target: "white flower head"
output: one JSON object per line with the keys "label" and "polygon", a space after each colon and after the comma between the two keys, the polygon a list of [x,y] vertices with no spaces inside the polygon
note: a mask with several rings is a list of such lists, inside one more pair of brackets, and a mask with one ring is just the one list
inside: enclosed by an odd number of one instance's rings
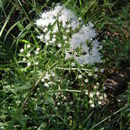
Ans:
{"label": "white flower head", "polygon": [[99,71],[98,70],[97,66],[96,68],[95,66],[95,72]]}
{"label": "white flower head", "polygon": [[46,80],[43,78],[40,80],[43,82]]}
{"label": "white flower head", "polygon": [[93,104],[91,104],[91,107],[94,108],[96,106]]}
{"label": "white flower head", "polygon": [[28,43],[27,48],[30,48],[32,46],[29,44]]}
{"label": "white flower head", "polygon": [[30,57],[32,55],[29,53],[27,53],[27,57]]}
{"label": "white flower head", "polygon": [[31,62],[28,62],[27,65],[29,68],[31,66]]}
{"label": "white flower head", "polygon": [[93,100],[89,100],[89,103],[92,104],[93,102]]}
{"label": "white flower head", "polygon": [[104,69],[101,69],[100,72],[103,73],[104,73]]}
{"label": "white flower head", "polygon": [[26,58],[23,58],[24,63],[26,60]]}
{"label": "white flower head", "polygon": [[81,79],[82,77],[82,75],[79,75],[78,78]]}
{"label": "white flower head", "polygon": [[89,95],[91,99],[94,95],[92,92],[91,92]]}
{"label": "white flower head", "polygon": [[72,61],[71,66],[74,67],[75,65],[74,61],[73,63]]}
{"label": "white flower head", "polygon": [[20,50],[21,53],[25,51],[24,50],[23,48],[21,49]]}
{"label": "white flower head", "polygon": [[35,65],[38,65],[40,63],[36,62],[35,61]]}
{"label": "white flower head", "polygon": [[99,99],[102,100],[103,100],[103,96],[100,96]]}
{"label": "white flower head", "polygon": [[46,26],[43,31],[44,32],[48,32],[46,31],[48,30]]}
{"label": "white flower head", "polygon": [[99,90],[98,92],[97,90],[96,95],[99,96],[100,94]]}
{"label": "white flower head", "polygon": [[85,79],[85,83],[88,83],[88,79]]}
{"label": "white flower head", "polygon": [[66,29],[66,32],[69,33],[70,31],[70,29]]}
{"label": "white flower head", "polygon": [[94,85],[94,89],[97,89],[97,87],[98,86]]}
{"label": "white flower head", "polygon": [[44,83],[44,86],[48,88],[49,86],[49,84],[48,83]]}
{"label": "white flower head", "polygon": [[100,101],[98,101],[98,104],[101,105],[103,103]]}
{"label": "white flower head", "polygon": [[71,58],[71,56],[69,52],[65,52],[66,56],[65,54],[65,59],[67,59]]}
{"label": "white flower head", "polygon": [[36,51],[40,51],[40,48],[37,48]]}
{"label": "white flower head", "polygon": [[86,91],[85,94],[88,95],[88,91]]}
{"label": "white flower head", "polygon": [[39,51],[36,50],[35,53],[37,56],[39,53]]}
{"label": "white flower head", "polygon": [[67,36],[63,36],[63,39],[66,40],[67,38]]}
{"label": "white flower head", "polygon": [[104,98],[107,98],[107,96],[108,95],[104,94]]}
{"label": "white flower head", "polygon": [[57,46],[60,48],[63,46],[59,43]]}
{"label": "white flower head", "polygon": [[94,76],[95,80],[98,76],[96,73]]}

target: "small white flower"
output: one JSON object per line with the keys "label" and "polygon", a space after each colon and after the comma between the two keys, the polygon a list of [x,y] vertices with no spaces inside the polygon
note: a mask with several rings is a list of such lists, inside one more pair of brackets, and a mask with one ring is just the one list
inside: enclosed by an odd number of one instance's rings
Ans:
{"label": "small white flower", "polygon": [[71,25],[69,24],[68,23],[67,28],[71,28]]}
{"label": "small white flower", "polygon": [[94,89],[97,89],[97,87],[98,86],[94,85]]}
{"label": "small white flower", "polygon": [[58,110],[57,106],[56,108],[55,106],[55,110]]}
{"label": "small white flower", "polygon": [[48,79],[50,79],[50,74],[46,73],[45,78],[46,79],[50,80]]}
{"label": "small white flower", "polygon": [[96,68],[95,66],[95,72],[99,71],[98,70],[97,66]]}
{"label": "small white flower", "polygon": [[27,48],[30,48],[32,46],[29,44],[28,43]]}
{"label": "small white flower", "polygon": [[21,53],[25,51],[24,50],[23,48],[21,49],[20,50]]}
{"label": "small white flower", "polygon": [[39,36],[36,37],[42,41],[43,39],[43,34]]}
{"label": "small white flower", "polygon": [[69,33],[70,31],[70,29],[67,29],[66,32]]}
{"label": "small white flower", "polygon": [[107,96],[108,95],[104,94],[104,98],[107,98]]}
{"label": "small white flower", "polygon": [[50,85],[54,84],[54,82],[48,82],[49,86]]}
{"label": "small white flower", "polygon": [[44,28],[43,32],[45,32],[49,29],[46,28],[48,27]]}
{"label": "small white flower", "polygon": [[65,52],[66,56],[65,54],[65,59],[67,59],[71,58],[71,55],[67,52]]}
{"label": "small white flower", "polygon": [[67,106],[67,102],[65,102],[64,105]]}
{"label": "small white flower", "polygon": [[91,98],[95,95],[91,92],[89,96],[91,97],[89,98]]}
{"label": "small white flower", "polygon": [[98,101],[98,104],[101,105],[103,103],[100,101]]}
{"label": "small white flower", "polygon": [[52,71],[52,76],[55,77],[55,73],[53,72]]}
{"label": "small white flower", "polygon": [[57,105],[60,105],[60,102],[58,102]]}
{"label": "small white flower", "polygon": [[26,60],[26,58],[23,58],[24,63]]}
{"label": "small white flower", "polygon": [[79,75],[78,78],[81,79],[82,77],[82,75]]}
{"label": "small white flower", "polygon": [[103,73],[104,73],[104,69],[101,69],[100,72]]}
{"label": "small white flower", "polygon": [[64,95],[64,100],[66,100],[67,99]]}
{"label": "small white flower", "polygon": [[72,61],[71,66],[74,67],[75,65],[74,61],[73,63]]}
{"label": "small white flower", "polygon": [[[49,44],[47,41],[46,43],[47,47]],[[50,43],[52,42],[53,43],[51,40]]]}
{"label": "small white flower", "polygon": [[53,38],[56,38],[56,35],[54,33]]}
{"label": "small white flower", "polygon": [[75,57],[77,54],[77,52],[74,52]]}
{"label": "small white flower", "polygon": [[67,38],[67,36],[63,36],[63,39],[66,40]]}
{"label": "small white flower", "polygon": [[93,100],[89,100],[89,103],[92,104],[93,102]]}
{"label": "small white flower", "polygon": [[45,87],[49,87],[49,84],[48,83],[44,83],[44,85]]}
{"label": "small white flower", "polygon": [[52,42],[55,42],[56,40],[56,38],[54,36],[52,39]]}
{"label": "small white flower", "polygon": [[92,76],[93,75],[90,71],[88,74],[88,76]]}
{"label": "small white flower", "polygon": [[82,20],[80,16],[78,19],[80,22]]}
{"label": "small white flower", "polygon": [[99,99],[102,100],[103,100],[103,96],[100,96]]}
{"label": "small white flower", "polygon": [[96,106],[93,104],[91,104],[91,107],[94,108]]}
{"label": "small white flower", "polygon": [[43,78],[40,80],[43,82],[46,80]]}
{"label": "small white flower", "polygon": [[106,87],[104,85],[103,89],[106,90]]}
{"label": "small white flower", "polygon": [[35,65],[38,65],[40,63],[36,62],[35,61]]}
{"label": "small white flower", "polygon": [[40,48],[37,48],[36,51],[40,51]]}
{"label": "small white flower", "polygon": [[99,85],[98,81],[96,84]]}
{"label": "small white flower", "polygon": [[96,95],[99,96],[100,94],[99,90],[98,92],[97,90]]}
{"label": "small white flower", "polygon": [[95,80],[98,76],[96,73],[94,76]]}
{"label": "small white flower", "polygon": [[88,95],[88,91],[86,91],[85,94]]}
{"label": "small white flower", "polygon": [[29,53],[27,53],[27,57],[30,57],[32,55]]}
{"label": "small white flower", "polygon": [[65,43],[68,43],[68,41],[65,41]]}
{"label": "small white flower", "polygon": [[28,62],[27,65],[29,68],[31,66],[31,62]]}
{"label": "small white flower", "polygon": [[61,48],[61,44],[60,43],[57,45],[60,49]]}
{"label": "small white flower", "polygon": [[85,79],[85,83],[88,83],[88,79]]}
{"label": "small white flower", "polygon": [[70,104],[71,105],[74,103],[71,101]]}
{"label": "small white flower", "polygon": [[36,55],[39,54],[39,51],[36,50],[35,53]]}

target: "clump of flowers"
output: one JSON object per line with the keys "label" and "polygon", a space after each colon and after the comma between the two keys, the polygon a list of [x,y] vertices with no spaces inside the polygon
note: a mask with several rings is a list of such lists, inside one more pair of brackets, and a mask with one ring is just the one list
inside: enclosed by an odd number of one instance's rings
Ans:
{"label": "clump of flowers", "polygon": [[[97,33],[94,28],[94,26],[90,21],[87,25],[70,10],[62,6],[57,5],[54,9],[42,13],[40,18],[36,20],[35,24],[39,27],[41,31],[41,35],[38,37],[42,43],[42,45],[33,46],[30,44],[25,45],[20,51],[20,55],[23,59],[19,62],[26,63],[25,71],[29,68],[35,69],[35,74],[38,75],[42,85],[48,90],[52,90],[54,89],[59,91],[62,90],[68,92],[81,92],[73,89],[78,89],[73,87],[74,81],[78,87],[84,87],[83,89],[88,98],[88,102],[92,108],[98,105],[103,105],[107,97],[103,92],[100,87],[99,83],[96,82],[101,73],[104,73],[104,69],[92,66],[95,64],[102,62],[100,52],[103,46],[98,42],[97,37]],[[70,71],[70,70],[74,73],[75,79],[69,79],[69,74],[67,75],[65,71]],[[53,54],[54,57],[58,57],[58,61],[53,61],[49,60]],[[57,109],[57,106],[60,106],[59,98],[56,96],[55,98],[57,103],[55,103]],[[41,76],[41,67],[43,67],[46,71],[45,75]],[[48,68],[49,63],[51,64],[52,61],[53,67]],[[92,67],[86,69],[86,64]],[[61,67],[60,59],[63,62]],[[58,75],[62,73],[62,76]],[[68,90],[71,89],[72,91]],[[60,92],[57,93],[61,94]],[[56,66],[55,63],[53,63],[56,62]],[[64,100],[67,101],[67,99]],[[71,103],[72,105],[72,100]]]}
{"label": "clump of flowers", "polygon": [[70,10],[69,10],[62,6],[56,6],[55,8],[49,11],[43,12],[43,14],[41,14],[41,18],[36,21],[36,25],[42,30],[43,34],[38,37],[41,40],[48,45],[58,46],[59,48],[64,47],[65,59],[74,58],[80,65],[89,64],[93,64],[99,62],[101,62],[101,55],[99,51],[103,48],[102,47],[96,38],[97,34],[94,28],[94,26],[90,21],[86,26],[80,18],[77,18],[75,14]]}

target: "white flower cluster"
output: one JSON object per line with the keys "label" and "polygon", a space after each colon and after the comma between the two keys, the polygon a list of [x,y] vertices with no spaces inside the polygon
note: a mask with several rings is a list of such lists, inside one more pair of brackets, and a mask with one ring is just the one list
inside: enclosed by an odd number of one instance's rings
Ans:
{"label": "white flower cluster", "polygon": [[[20,49],[20,54],[19,55],[23,58],[21,62],[23,63],[27,63],[27,67],[31,67],[33,65],[37,66],[39,63],[37,54],[38,55],[40,51],[40,48],[36,48],[34,51],[34,54],[32,50],[31,52],[31,45],[29,44],[27,45],[25,45],[25,47]],[[35,52],[35,57],[34,55]]]}
{"label": "white flower cluster", "polygon": [[88,91],[87,89],[85,93],[89,98],[89,103],[92,108],[96,106],[95,105],[99,104],[97,105],[101,106],[99,105],[104,105],[106,103],[107,95],[99,91],[98,90],[99,86],[98,82],[95,86],[94,84],[94,90],[89,92]]}
{"label": "white flower cluster", "polygon": [[[100,62],[101,58],[101,56],[99,50],[103,48],[102,47],[96,38],[97,34],[94,28],[93,27],[94,25],[90,22],[86,25],[80,20],[79,20],[71,10],[65,8],[65,7],[57,5],[53,10],[43,12],[40,19],[36,20],[36,25],[42,29],[43,33],[39,38],[43,41],[48,45],[48,44],[52,45],[53,44],[57,45],[59,48],[62,47],[61,43],[58,42],[60,42],[57,33],[60,32],[61,28],[65,29],[65,33],[62,33],[62,40],[65,42],[62,44],[69,44],[69,48],[66,47],[66,45],[63,45],[65,48],[66,59],[70,58],[74,58],[78,63],[82,65],[85,64],[93,64],[97,62]],[[76,51],[78,50],[76,49],[80,48],[80,53]],[[69,33],[71,35],[66,35]],[[61,26],[59,25],[62,25],[62,28]]]}
{"label": "white flower cluster", "polygon": [[48,88],[53,85],[55,85],[55,82],[51,81],[51,79],[54,79],[55,75],[55,73],[53,72],[46,72],[45,76],[40,80],[44,83],[44,86]]}
{"label": "white flower cluster", "polygon": [[79,23],[76,16],[72,13],[72,11],[67,9],[62,6],[57,6],[52,10],[43,12],[43,15],[42,13],[41,18],[36,21],[36,25],[44,29],[43,31],[47,31],[47,30],[46,26],[47,27],[50,25],[56,24],[55,25],[55,26],[53,30],[54,33],[59,31],[58,27],[58,23],[55,24],[56,21],[58,19],[59,22],[62,22],[63,27],[66,28],[67,28],[68,25],[67,24],[68,21],[70,25],[68,26],[71,26],[73,30],[79,25]]}

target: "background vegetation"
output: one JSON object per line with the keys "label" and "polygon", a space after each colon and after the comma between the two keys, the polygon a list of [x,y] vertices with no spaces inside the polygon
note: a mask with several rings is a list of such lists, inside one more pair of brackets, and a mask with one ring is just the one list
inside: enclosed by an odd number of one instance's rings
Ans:
{"label": "background vegetation", "polygon": [[[125,130],[129,129],[129,119],[130,115],[129,112],[129,108],[128,89],[123,93],[117,97],[114,97],[111,99],[109,104],[103,107],[94,109],[90,109],[85,103],[86,101],[85,97],[82,97],[82,93],[79,95],[75,95],[75,105],[68,104],[65,107],[61,106],[60,110],[56,110],[53,106],[53,100],[52,95],[46,93],[44,97],[40,96],[46,92],[42,88],[39,84],[39,88],[33,90],[34,95],[30,95],[29,92],[32,91],[32,83],[30,83],[30,74],[28,71],[26,74],[22,72],[17,60],[20,48],[28,41],[33,44],[37,43],[36,38],[38,31],[34,24],[35,20],[39,17],[39,14],[45,10],[55,6],[56,3],[60,3],[65,4],[65,6],[76,12],[77,15],[82,17],[87,24],[88,20],[93,22],[99,34],[100,40],[103,45],[103,54],[105,62],[104,67],[106,71],[104,75],[106,77],[110,75],[111,71],[113,72],[121,67],[124,67],[130,65],[129,48],[129,30],[130,32],[129,23],[129,7],[130,3],[126,0],[61,0],[63,1],[57,0],[53,1],[49,0],[0,0],[0,130],[48,130],[60,130],[64,129],[77,130]],[[26,102],[26,106],[24,103],[27,97],[30,99]],[[68,112],[70,115],[69,117]]]}

